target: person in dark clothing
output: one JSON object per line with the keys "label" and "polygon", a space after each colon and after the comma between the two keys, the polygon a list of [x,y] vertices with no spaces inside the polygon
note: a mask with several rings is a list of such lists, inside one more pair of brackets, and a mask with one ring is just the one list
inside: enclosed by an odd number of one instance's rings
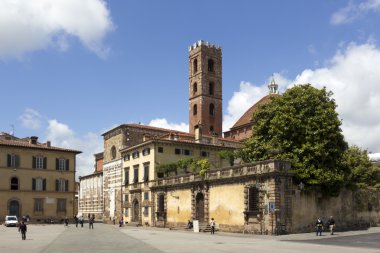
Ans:
{"label": "person in dark clothing", "polygon": [[68,226],[69,221],[67,217],[66,218],[65,216],[64,221],[65,226]]}
{"label": "person in dark clothing", "polygon": [[335,219],[334,221],[333,216],[330,216],[330,217],[328,221],[329,228],[330,230],[330,234],[332,235],[334,234],[335,224]]}
{"label": "person in dark clothing", "polygon": [[83,215],[79,218],[79,222],[82,228],[83,228],[84,220]]}
{"label": "person in dark clothing", "polygon": [[22,240],[26,240],[27,225],[26,225],[24,221],[22,221],[19,227],[19,232],[21,232],[22,238]]}
{"label": "person in dark clothing", "polygon": [[216,224],[214,218],[211,218],[210,226],[211,228],[211,234],[214,234],[215,232],[215,226]]}
{"label": "person in dark clothing", "polygon": [[77,216],[75,214],[74,219],[74,221],[77,228],[78,226],[79,220]]}
{"label": "person in dark clothing", "polygon": [[323,220],[322,222],[321,218],[318,218],[315,225],[316,227],[316,233],[317,237],[319,233],[319,236],[322,236],[323,224]]}
{"label": "person in dark clothing", "polygon": [[92,215],[89,220],[89,229],[94,229],[94,228],[93,224],[95,219],[95,215]]}

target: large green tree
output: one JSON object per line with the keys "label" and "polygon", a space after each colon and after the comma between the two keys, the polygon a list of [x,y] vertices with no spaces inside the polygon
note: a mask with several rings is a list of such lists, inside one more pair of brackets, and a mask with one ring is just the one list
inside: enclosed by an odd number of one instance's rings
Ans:
{"label": "large green tree", "polygon": [[341,165],[342,156],[347,148],[347,144],[344,139],[341,128],[341,122],[336,111],[336,104],[332,97],[332,92],[322,89],[317,89],[308,84],[304,85],[297,85],[289,89],[281,96],[277,96],[273,97],[271,102],[260,107],[252,118],[253,122],[252,137],[246,141],[239,154],[243,161],[249,162],[273,158],[290,160],[295,174],[296,181],[302,182],[307,185],[314,185],[325,186],[321,189],[330,190],[337,190],[343,183],[348,172],[345,167]]}
{"label": "large green tree", "polygon": [[359,147],[354,145],[349,147],[344,154],[342,161],[343,166],[344,166],[351,172],[347,176],[346,182],[347,180],[348,185],[353,186],[360,188],[369,188],[374,187],[378,188],[380,186],[379,181],[380,183],[380,166],[372,164],[369,159],[367,151],[362,149]]}

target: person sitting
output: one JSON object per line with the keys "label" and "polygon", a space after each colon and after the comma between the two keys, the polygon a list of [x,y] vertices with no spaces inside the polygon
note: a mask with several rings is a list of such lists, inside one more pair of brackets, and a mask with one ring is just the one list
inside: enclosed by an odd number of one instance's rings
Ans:
{"label": "person sitting", "polygon": [[189,219],[188,221],[187,228],[190,229],[194,228],[193,227],[193,221],[192,223]]}

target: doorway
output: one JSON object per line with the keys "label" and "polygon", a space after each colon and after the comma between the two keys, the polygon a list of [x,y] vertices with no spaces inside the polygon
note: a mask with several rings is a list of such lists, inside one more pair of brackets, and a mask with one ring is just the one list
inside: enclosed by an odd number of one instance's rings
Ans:
{"label": "doorway", "polygon": [[11,202],[10,200],[9,207],[9,215],[14,215],[18,217],[20,217],[20,206],[18,201],[16,200],[12,200]]}
{"label": "doorway", "polygon": [[136,200],[135,199],[132,205],[132,222],[139,222],[139,202]]}
{"label": "doorway", "polygon": [[204,220],[204,197],[203,193],[198,193],[196,196],[196,220],[199,220],[199,222],[203,222]]}

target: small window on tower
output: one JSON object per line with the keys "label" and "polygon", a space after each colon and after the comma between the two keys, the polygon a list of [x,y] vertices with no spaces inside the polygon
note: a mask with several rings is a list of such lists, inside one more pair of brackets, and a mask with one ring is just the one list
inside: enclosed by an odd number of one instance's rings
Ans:
{"label": "small window on tower", "polygon": [[193,115],[197,115],[197,106],[196,103],[193,107]]}
{"label": "small window on tower", "polygon": [[193,72],[194,74],[197,73],[198,64],[197,63],[197,59],[194,59],[193,64]]}
{"label": "small window on tower", "polygon": [[197,92],[197,83],[194,83],[193,86],[193,94],[196,94]]}
{"label": "small window on tower", "polygon": [[212,126],[210,126],[210,133],[213,133],[214,131],[214,127]]}
{"label": "small window on tower", "polygon": [[211,82],[209,84],[209,95],[214,95],[214,84],[215,83]]}
{"label": "small window on tower", "polygon": [[208,62],[208,70],[209,72],[213,72],[214,70],[214,61],[211,59],[209,59]]}
{"label": "small window on tower", "polygon": [[210,116],[214,116],[215,114],[215,108],[214,104],[211,103],[209,107],[209,112]]}

